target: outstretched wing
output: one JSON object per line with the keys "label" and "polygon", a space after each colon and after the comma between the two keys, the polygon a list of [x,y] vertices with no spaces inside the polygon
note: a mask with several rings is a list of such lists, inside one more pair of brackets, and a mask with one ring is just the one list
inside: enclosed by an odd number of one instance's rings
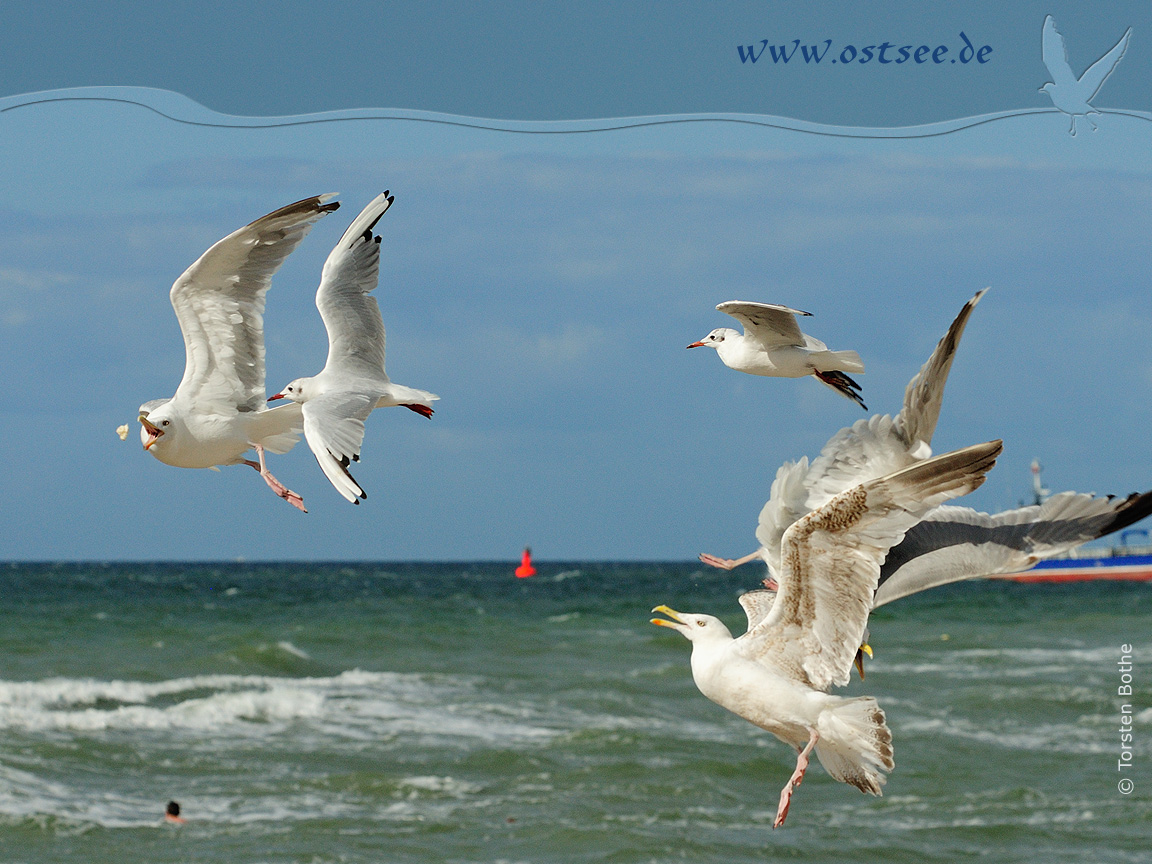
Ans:
{"label": "outstretched wing", "polygon": [[717,305],[716,309],[733,317],[743,325],[746,335],[755,339],[769,349],[787,346],[804,346],[806,337],[801,331],[795,319],[796,315],[807,316],[811,314],[780,305],[741,301],[727,301]]}
{"label": "outstretched wing", "polygon": [[374,199],[353,221],[327,258],[316,297],[316,303],[328,334],[329,350],[324,372],[337,372],[378,379],[385,375],[385,330],[377,300],[368,293],[377,288],[380,256],[380,236],[372,234],[374,226],[395,200],[387,191]]}
{"label": "outstretched wing", "polygon": [[1131,32],[1130,27],[1113,48],[1088,68],[1080,78],[1079,83],[1086,94],[1085,101],[1089,101],[1096,95],[1106,79],[1116,67],[1126,51]]}
{"label": "outstretched wing", "polygon": [[348,465],[353,461],[358,461],[365,430],[364,422],[375,406],[376,396],[334,391],[303,403],[303,426],[306,439],[323,471],[337,491],[348,500],[354,503],[367,495],[348,472]]}
{"label": "outstretched wing", "polygon": [[894,422],[894,429],[904,440],[910,448],[921,442],[930,446],[941,408],[944,390],[959,343],[974,308],[989,289],[985,288],[979,291],[965,304],[935,348],[927,361],[910,381],[906,389],[902,408]]}
{"label": "outstretched wing", "polygon": [[752,630],[768,617],[776,598],[776,591],[764,588],[742,593],[738,599],[746,614],[748,631]]}
{"label": "outstretched wing", "polygon": [[892,549],[883,564],[873,606],[877,607],[927,589],[962,580],[1026,570],[1042,560],[1064,554],[1078,545],[1125,528],[1152,513],[1152,491],[1119,499],[1065,491],[1049,498],[1041,505],[1032,505],[992,515],[963,507],[941,506],[926,514],[923,520],[906,532],[903,541]]}
{"label": "outstretched wing", "polygon": [[177,279],[169,293],[186,345],[186,369],[174,399],[227,410],[258,411],[265,408],[265,350],[263,334],[263,311],[272,276],[320,218],[338,208],[338,202],[325,203],[334,196],[329,194],[303,200],[275,211],[230,234],[213,245]]}
{"label": "outstretched wing", "polygon": [[1042,35],[1042,59],[1053,79],[1053,83],[1059,87],[1075,85],[1077,79],[1069,64],[1065,42],[1062,36],[1057,29],[1052,16],[1047,14],[1043,24]]}
{"label": "outstretched wing", "polygon": [[965,494],[980,486],[1003,446],[995,440],[925,460],[890,475],[853,487],[789,527],[783,539],[783,580],[769,615],[737,640],[739,652],[819,690],[848,682],[851,666],[862,639],[885,555],[928,510],[955,496]]}
{"label": "outstretched wing", "polygon": [[827,503],[836,495],[858,484],[889,474],[931,455],[930,445],[939,416],[946,382],[962,335],[973,309],[988,289],[983,289],[965,304],[926,362],[908,384],[901,411],[894,418],[889,415],[873,415],[841,430],[828,441],[817,458],[802,472],[798,466],[785,466],[778,472],[769,501],[762,510],[756,538],[768,552],[767,559],[774,576],[779,579],[779,548],[783,534],[796,518]]}

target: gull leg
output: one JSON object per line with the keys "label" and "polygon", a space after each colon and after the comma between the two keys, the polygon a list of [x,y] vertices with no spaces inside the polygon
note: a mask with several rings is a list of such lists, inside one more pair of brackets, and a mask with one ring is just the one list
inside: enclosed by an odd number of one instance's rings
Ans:
{"label": "gull leg", "polygon": [[701,562],[720,569],[731,570],[759,557],[759,548],[754,552],[735,560],[722,558],[705,553],[701,553],[698,557]]}
{"label": "gull leg", "polygon": [[268,470],[265,463],[264,448],[258,444],[253,445],[259,459],[258,463],[246,459],[242,462],[257,470],[270,488],[279,496],[298,509],[306,513],[307,511],[303,504],[301,496],[288,489],[275,478]]}
{"label": "gull leg", "polygon": [[402,407],[405,407],[425,417],[430,419],[434,411],[429,407],[419,404],[413,404],[401,403]]}
{"label": "gull leg", "polygon": [[791,798],[794,790],[799,786],[803,779],[809,763],[809,755],[819,736],[815,729],[811,729],[808,743],[799,753],[795,770],[792,776],[781,793],[777,816],[773,824],[773,828],[777,828],[783,825],[789,810]]}

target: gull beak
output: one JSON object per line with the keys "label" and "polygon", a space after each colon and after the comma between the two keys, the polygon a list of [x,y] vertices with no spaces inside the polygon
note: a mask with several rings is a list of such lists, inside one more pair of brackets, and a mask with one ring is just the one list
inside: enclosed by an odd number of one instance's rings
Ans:
{"label": "gull beak", "polygon": [[270,402],[285,398],[282,393],[278,393],[274,395],[267,398],[267,402]]}
{"label": "gull beak", "polygon": [[702,347],[706,344],[702,341],[698,341],[686,346],[689,349],[697,347]]}
{"label": "gull beak", "polygon": [[139,422],[142,424],[149,434],[149,438],[143,445],[145,450],[149,450],[156,442],[159,438],[165,434],[163,430],[151,423],[147,418],[147,414],[141,413],[138,418]]}
{"label": "gull beak", "polygon": [[654,618],[650,619],[650,623],[660,626],[670,627],[675,629],[685,623],[678,612],[665,605],[660,605],[651,609],[652,613],[661,613],[672,619],[671,621],[659,618]]}
{"label": "gull beak", "polygon": [[862,681],[865,679],[863,654],[867,654],[870,659],[873,657],[873,652],[869,644],[865,643],[859,647],[855,660],[855,665]]}

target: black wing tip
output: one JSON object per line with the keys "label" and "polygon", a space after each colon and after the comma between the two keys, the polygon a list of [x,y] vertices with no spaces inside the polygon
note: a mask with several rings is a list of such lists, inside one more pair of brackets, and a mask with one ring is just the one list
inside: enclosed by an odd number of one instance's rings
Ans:
{"label": "black wing tip", "polygon": [[1122,529],[1126,528],[1152,514],[1152,491],[1141,493],[1134,493],[1128,496],[1118,507],[1113,518],[1104,526],[1099,536],[1104,536]]}

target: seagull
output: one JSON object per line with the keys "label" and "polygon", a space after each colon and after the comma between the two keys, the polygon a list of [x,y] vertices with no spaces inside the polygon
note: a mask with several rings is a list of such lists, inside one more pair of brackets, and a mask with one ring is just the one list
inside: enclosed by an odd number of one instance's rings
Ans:
{"label": "seagull", "polygon": [[818,457],[809,464],[807,457],[781,466],[772,485],[769,499],[762,509],[756,534],[761,547],[744,557],[733,560],[707,554],[698,556],[703,563],[729,570],[760,557],[766,562],[773,578],[779,578],[781,538],[789,526],[805,514],[822,506],[837,494],[860,483],[899,470],[931,455],[930,445],[939,416],[945,385],[959,342],[973,310],[988,289],[982,289],[965,304],[935,348],[932,354],[907,386],[902,409],[894,418],[889,415],[873,415],[841,430],[829,440]]}
{"label": "seagull", "polygon": [[[267,469],[264,450],[281,455],[294,447],[301,429],[301,411],[297,404],[268,409],[265,398],[265,350],[263,334],[263,311],[272,276],[320,218],[340,207],[331,193],[298,201],[258,219],[214,244],[176,280],[169,294],[186,344],[186,368],[181,382],[172,398],[152,400],[140,406],[141,440],[145,450],[163,463],[188,469],[243,464],[256,469],[277,495],[306,513],[301,497],[281,484]],[[258,462],[244,457],[250,448],[256,451]]]}
{"label": "seagull", "polygon": [[385,329],[376,299],[370,295],[378,283],[381,236],[372,234],[374,226],[395,200],[387,190],[375,198],[350,225],[325,262],[315,300],[329,337],[329,352],[325,366],[317,376],[296,379],[267,400],[288,399],[302,407],[304,434],[324,474],[343,497],[356,505],[367,495],[347,470],[351,461],[358,461],[367,417],[376,407],[403,406],[429,419],[433,413],[431,403],[440,398],[429,392],[392,383],[385,372]]}
{"label": "seagull", "polygon": [[885,554],[929,508],[978,488],[1003,447],[998,440],[923,460],[896,472],[850,488],[793,523],[783,535],[780,589],[765,616],[746,605],[750,623],[755,615],[758,622],[737,640],[715,616],[678,612],[662,604],[652,610],[668,617],[651,619],[652,623],[677,630],[692,642],[692,677],[703,695],[799,750],[795,769],[781,793],[773,828],[783,826],[794,790],[802,782],[813,750],[831,777],[880,797],[887,773],[894,769],[892,737],[882,710],[874,697],[846,698],[826,693],[832,685],[847,685],[854,656],[862,640]]}
{"label": "seagull", "polygon": [[1054,80],[1040,87],[1040,92],[1046,92],[1057,109],[1071,117],[1070,134],[1076,136],[1076,117],[1083,117],[1095,132],[1098,126],[1090,120],[1089,114],[1101,114],[1090,103],[1124,55],[1127,48],[1131,32],[1130,27],[1112,49],[1094,63],[1078,78],[1069,65],[1065,41],[1057,29],[1053,17],[1048,14],[1044,21],[1042,33],[1042,53],[1043,61]]}
{"label": "seagull", "polygon": [[[948,504],[928,511],[920,523],[910,528],[885,559],[873,604],[874,608],[915,593],[957,581],[1023,571],[1093,539],[1121,530],[1152,513],[1152,491],[1121,499],[1067,491],[1036,505],[990,514]],[[852,484],[904,467],[930,455],[930,446],[941,407],[945,385],[959,342],[974,307],[988,289],[983,289],[965,304],[929,358],[906,388],[903,407],[896,417],[875,416],[840,431],[825,446],[820,456],[809,465],[806,458],[781,466],[760,517],[757,533],[760,548],[736,560],[705,554],[698,556],[703,563],[729,570],[759,558],[768,565],[767,594],[776,591],[781,571],[780,551],[783,534],[794,521]],[[857,668],[863,678],[863,653],[872,654],[865,640],[857,657]]]}
{"label": "seagull", "polygon": [[726,301],[715,308],[737,319],[744,327],[743,334],[731,328],[716,328],[702,339],[687,346],[691,348],[706,346],[715,348],[723,363],[732,369],[762,376],[795,378],[811,375],[867,410],[859,392],[861,388],[846,372],[864,373],[864,366],[856,351],[829,351],[824,343],[802,332],[795,319],[795,315],[810,316],[810,313],[779,305],[740,301]]}
{"label": "seagull", "polygon": [[[992,515],[965,507],[941,505],[929,510],[888,553],[881,568],[878,585],[870,607],[874,609],[916,593],[958,581],[1027,571],[1040,561],[1059,556],[1088,541],[1120,530],[1152,514],[1152,491],[1133,494],[1123,499],[1068,491],[1052,496],[1040,505],[1030,505]],[[770,610],[779,586],[773,578],[764,579],[765,588],[745,593],[741,598],[752,629]],[[874,656],[866,629],[854,662],[860,676],[864,680],[864,655]]]}

